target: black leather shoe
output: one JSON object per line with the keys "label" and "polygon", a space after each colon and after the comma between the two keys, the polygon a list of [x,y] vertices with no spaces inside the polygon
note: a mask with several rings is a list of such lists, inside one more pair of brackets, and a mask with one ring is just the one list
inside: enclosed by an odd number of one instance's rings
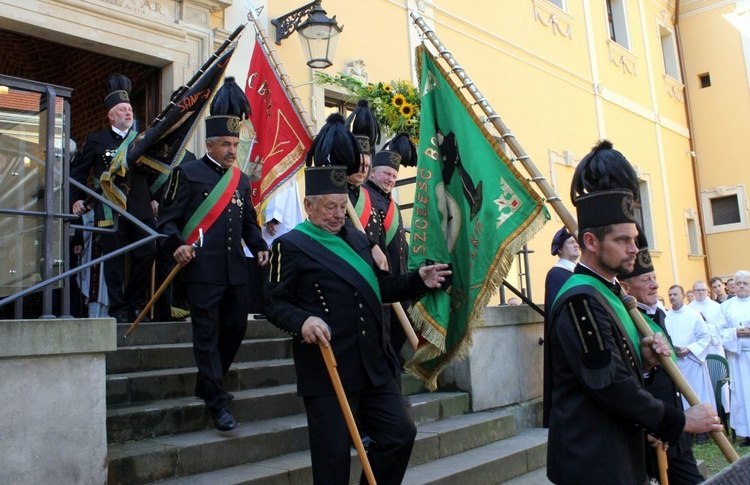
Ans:
{"label": "black leather shoe", "polygon": [[111,317],[116,319],[116,323],[118,324],[122,324],[131,323],[130,319],[128,317],[126,312],[120,312],[115,314],[111,315]]}
{"label": "black leather shoe", "polygon": [[[136,308],[133,312],[133,317],[131,321],[135,321],[140,314],[141,313],[141,309],[140,308]],[[143,323],[147,323],[152,321],[149,314],[144,314],[144,315],[140,322]]]}
{"label": "black leather shoe", "polygon": [[746,437],[740,442],[739,446],[742,447],[746,447],[750,446],[750,437]]}
{"label": "black leather shoe", "polygon": [[230,431],[236,428],[237,424],[233,417],[227,408],[223,408],[217,411],[212,410],[210,412],[215,428],[220,431]]}
{"label": "black leather shoe", "polygon": [[267,320],[267,316],[264,314],[255,314],[253,317],[254,320]]}

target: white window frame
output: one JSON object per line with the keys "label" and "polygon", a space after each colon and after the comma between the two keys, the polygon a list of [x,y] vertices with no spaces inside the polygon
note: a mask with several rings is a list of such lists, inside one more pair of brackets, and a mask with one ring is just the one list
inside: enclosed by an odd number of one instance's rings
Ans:
{"label": "white window frame", "polygon": [[612,15],[612,21],[615,39],[610,39],[629,51],[630,49],[630,41],[627,17],[626,0],[605,0],[605,12],[607,16],[607,30],[609,34],[609,9],[607,4],[611,7]]}
{"label": "white window frame", "polygon": [[651,250],[657,250],[656,235],[654,228],[654,224],[651,203],[652,199],[651,180],[650,174],[641,172],[640,168],[635,166],[639,182],[639,192],[641,208],[640,207],[641,217],[641,223]]}
{"label": "white window frame", "polygon": [[702,239],[699,218],[697,212],[694,208],[691,208],[683,211],[685,232],[687,241],[688,253],[689,256],[704,256],[704,251],[702,245]]}
{"label": "white window frame", "polygon": [[670,28],[662,22],[657,22],[657,27],[660,41],[662,56],[662,60],[665,74],[678,81],[682,82],[679,63],[679,59],[677,50],[676,39],[673,29]]}
{"label": "white window frame", "polygon": [[[706,234],[711,234],[749,229],[747,216],[748,206],[744,185],[740,184],[735,186],[718,186],[711,190],[701,190],[701,204],[703,209],[705,224],[705,230]],[[712,199],[724,197],[732,195],[736,195],[739,209],[740,222],[731,224],[714,225],[713,214],[711,202]]]}
{"label": "white window frame", "polygon": [[567,11],[567,0],[545,0],[549,3],[553,5],[559,9],[563,11]]}

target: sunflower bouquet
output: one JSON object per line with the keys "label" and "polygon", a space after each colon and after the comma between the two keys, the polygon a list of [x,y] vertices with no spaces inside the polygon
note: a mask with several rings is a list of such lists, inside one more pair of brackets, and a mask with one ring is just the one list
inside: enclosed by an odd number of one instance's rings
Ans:
{"label": "sunflower bouquet", "polygon": [[318,71],[315,75],[315,82],[320,85],[334,85],[344,88],[353,93],[353,98],[367,100],[374,112],[382,129],[388,137],[393,136],[398,133],[408,132],[414,143],[418,145],[420,100],[418,90],[408,81],[398,80],[387,83],[379,82],[375,84],[371,83],[366,84],[358,79],[341,73],[332,76]]}

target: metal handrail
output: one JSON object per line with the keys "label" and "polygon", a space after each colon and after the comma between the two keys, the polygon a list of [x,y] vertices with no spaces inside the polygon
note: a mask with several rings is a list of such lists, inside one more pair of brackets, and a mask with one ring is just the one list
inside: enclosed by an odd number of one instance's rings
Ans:
{"label": "metal handrail", "polygon": [[[123,209],[115,205],[107,199],[74,179],[70,179],[69,183],[81,190],[86,194],[107,205],[115,212],[148,234],[147,236],[125,246],[77,267],[66,271],[58,275],[46,279],[30,287],[20,291],[0,300],[0,308],[19,299],[43,289],[48,286],[61,280],[66,279],[100,263],[121,255],[152,241],[166,236],[157,232]],[[110,228],[100,228],[66,223],[70,228],[99,233],[113,233],[117,230],[119,219],[115,217],[115,225]],[[66,220],[79,218],[74,214],[50,214],[38,213],[30,214],[24,211],[6,210],[0,210],[0,213],[7,213],[15,215],[38,215],[62,218]],[[41,318],[50,318],[54,316],[45,315]]]}

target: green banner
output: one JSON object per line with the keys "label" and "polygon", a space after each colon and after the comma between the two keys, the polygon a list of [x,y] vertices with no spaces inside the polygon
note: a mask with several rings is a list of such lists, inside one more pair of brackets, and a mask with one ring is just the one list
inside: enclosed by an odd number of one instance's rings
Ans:
{"label": "green banner", "polygon": [[451,360],[465,356],[472,344],[472,331],[484,325],[483,310],[507,273],[515,254],[550,218],[542,199],[514,167],[497,142],[485,129],[471,106],[444,70],[422,45],[418,50],[421,98],[420,127],[416,189],[411,228],[409,266],[411,270],[431,261],[450,263],[453,271],[451,287],[429,293],[409,309],[415,325],[424,340],[407,366],[407,370],[424,381],[427,388],[434,391],[439,373]]}

